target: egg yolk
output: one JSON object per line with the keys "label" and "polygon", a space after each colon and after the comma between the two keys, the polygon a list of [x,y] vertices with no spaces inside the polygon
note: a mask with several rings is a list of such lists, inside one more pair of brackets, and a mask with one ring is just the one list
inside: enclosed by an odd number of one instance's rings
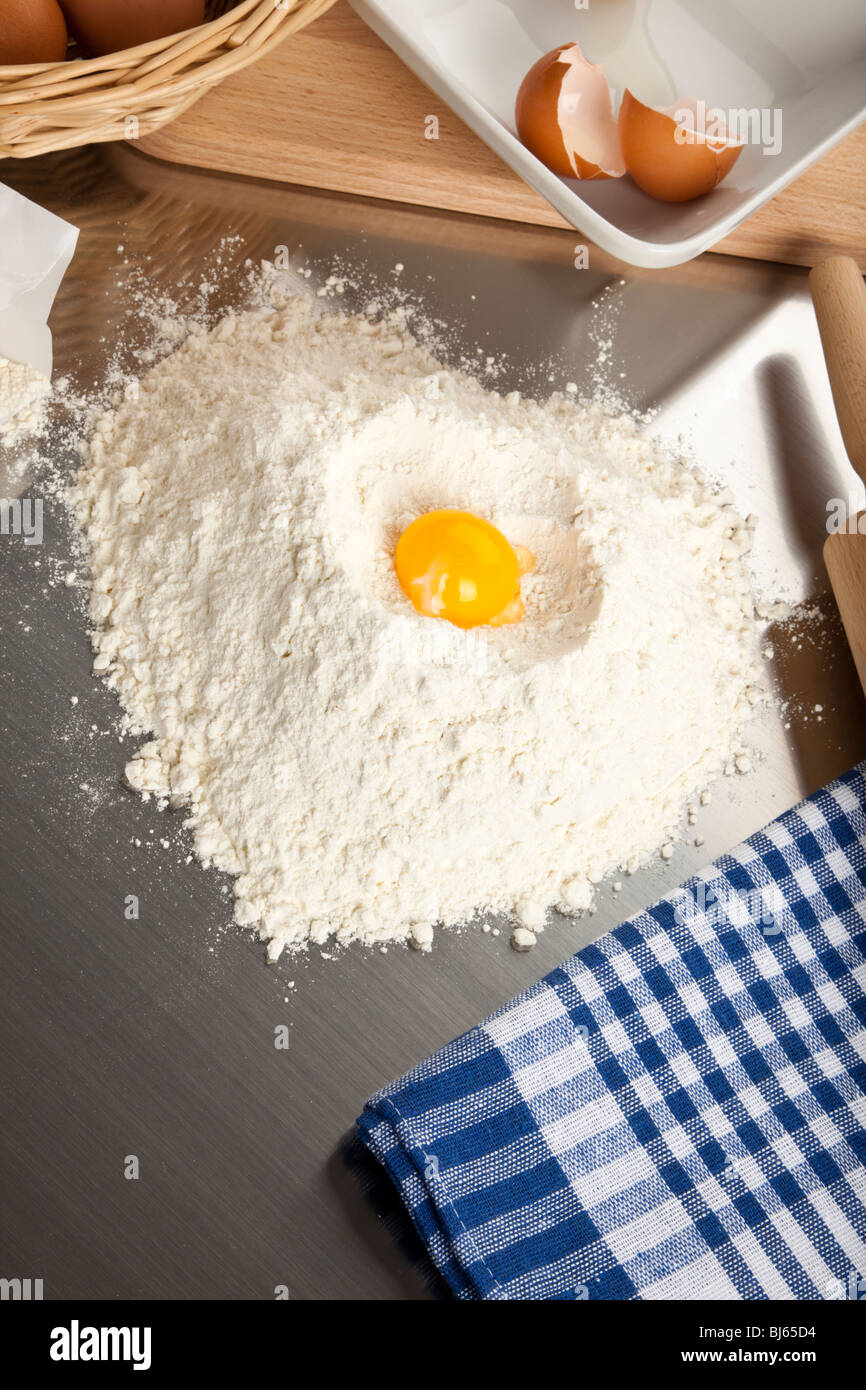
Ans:
{"label": "egg yolk", "polygon": [[461,628],[518,622],[525,612],[520,593],[520,577],[535,568],[535,557],[523,547],[514,547],[494,525],[466,511],[438,510],[420,516],[405,529],[396,546],[393,562],[401,587],[418,612],[428,616],[442,618]]}

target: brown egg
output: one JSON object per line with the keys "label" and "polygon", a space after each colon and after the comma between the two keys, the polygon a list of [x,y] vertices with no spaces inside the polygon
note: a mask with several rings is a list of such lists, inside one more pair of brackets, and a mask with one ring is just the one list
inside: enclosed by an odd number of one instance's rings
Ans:
{"label": "brown egg", "polygon": [[101,56],[125,49],[199,25],[204,20],[205,0],[133,0],[72,0],[59,0],[71,30],[86,55]]}
{"label": "brown egg", "polygon": [[0,4],[0,65],[58,62],[65,58],[68,40],[66,24],[57,0],[3,0]]}
{"label": "brown egg", "polygon": [[716,187],[731,169],[743,147],[729,138],[724,130],[715,128],[705,122],[706,130],[701,127],[702,104],[685,97],[671,107],[661,110],[645,106],[626,89],[619,112],[619,132],[622,151],[628,171],[637,184],[649,194],[664,201],[681,202],[697,197]]}
{"label": "brown egg", "polygon": [[621,176],[625,173],[607,79],[601,67],[586,60],[577,44],[567,44],[551,51],[536,62],[523,80],[516,99],[515,117],[519,138],[537,158],[557,175],[579,179],[601,179]]}

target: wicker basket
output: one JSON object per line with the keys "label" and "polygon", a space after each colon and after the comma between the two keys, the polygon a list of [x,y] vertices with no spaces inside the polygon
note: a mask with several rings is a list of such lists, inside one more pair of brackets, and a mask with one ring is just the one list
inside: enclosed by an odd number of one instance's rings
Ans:
{"label": "wicker basket", "polygon": [[0,157],[24,157],[95,142],[140,138],[178,116],[221,79],[253,62],[283,38],[301,29],[329,8],[334,0],[214,0],[206,6],[206,21],[201,26],[97,59],[72,58],[64,62],[0,67]]}

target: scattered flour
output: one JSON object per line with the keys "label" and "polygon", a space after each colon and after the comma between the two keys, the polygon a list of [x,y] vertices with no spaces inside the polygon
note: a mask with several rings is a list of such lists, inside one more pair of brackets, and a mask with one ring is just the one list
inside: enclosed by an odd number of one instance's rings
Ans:
{"label": "scattered flour", "polygon": [[[459,924],[486,910],[510,914],[529,945],[552,905],[572,914],[591,908],[595,884],[618,867],[631,871],[678,837],[684,805],[741,754],[743,728],[764,697],[757,629],[744,556],[752,537],[725,497],[642,435],[633,419],[559,395],[544,404],[487,390],[469,376],[445,368],[407,334],[399,313],[382,321],[338,314],[308,294],[223,319],[210,333],[198,328],[96,424],[70,500],[89,549],[95,668],[118,693],[131,731],[149,736],[125,771],[130,786],[187,807],[200,858],[236,876],[235,919],[268,940],[270,957],[312,942],[408,940],[427,951],[433,923]],[[522,582],[527,617],[516,626],[465,631],[415,613],[399,586],[390,561],[398,534],[418,513],[447,505],[481,514],[538,557],[537,570]]]}
{"label": "scattered flour", "polygon": [[513,930],[510,941],[510,943],[513,949],[519,952],[525,952],[531,949],[536,944],[537,938],[535,933],[527,927],[519,926]]}
{"label": "scattered flour", "polygon": [[0,443],[7,447],[18,443],[38,431],[42,422],[45,402],[50,390],[50,383],[47,377],[30,365],[18,363],[0,355]]}

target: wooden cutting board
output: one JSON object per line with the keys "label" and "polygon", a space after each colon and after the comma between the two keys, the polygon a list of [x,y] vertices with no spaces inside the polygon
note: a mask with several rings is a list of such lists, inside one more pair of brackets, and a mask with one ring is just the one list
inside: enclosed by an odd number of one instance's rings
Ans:
{"label": "wooden cutting board", "polygon": [[[423,85],[342,1],[309,27],[209,93],[177,121],[138,142],[141,149],[164,160],[344,192],[544,225],[569,225]],[[713,249],[732,254],[809,265],[829,254],[849,254],[866,270],[866,127],[862,127]],[[439,140],[425,140],[425,121],[430,114],[439,117]]]}

